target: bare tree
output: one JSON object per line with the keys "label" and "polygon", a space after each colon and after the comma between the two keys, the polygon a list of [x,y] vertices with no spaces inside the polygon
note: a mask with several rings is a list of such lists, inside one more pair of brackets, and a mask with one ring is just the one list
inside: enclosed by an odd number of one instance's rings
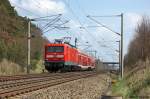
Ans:
{"label": "bare tree", "polygon": [[140,60],[144,61],[148,58],[150,58],[150,19],[146,16],[145,15],[142,19],[142,21],[140,22],[135,30],[136,33],[134,38],[131,42],[129,46],[127,55],[125,57],[125,61],[124,59],[125,65],[126,66],[130,66],[130,68],[132,64],[133,65]]}

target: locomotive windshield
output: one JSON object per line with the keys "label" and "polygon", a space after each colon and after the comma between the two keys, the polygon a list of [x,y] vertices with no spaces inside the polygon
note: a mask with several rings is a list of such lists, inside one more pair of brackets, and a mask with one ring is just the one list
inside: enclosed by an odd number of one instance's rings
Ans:
{"label": "locomotive windshield", "polygon": [[64,52],[64,47],[62,46],[50,46],[47,48],[47,52]]}

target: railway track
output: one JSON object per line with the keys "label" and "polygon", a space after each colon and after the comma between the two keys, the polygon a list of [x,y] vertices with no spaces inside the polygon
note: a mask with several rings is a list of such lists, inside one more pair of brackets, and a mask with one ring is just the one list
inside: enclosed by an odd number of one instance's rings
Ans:
{"label": "railway track", "polygon": [[67,82],[79,79],[88,77],[96,75],[98,73],[92,72],[71,72],[67,73],[62,73],[44,74],[22,75],[10,76],[6,76],[0,77],[0,99],[6,98],[30,92],[44,88],[46,88],[52,86],[61,84]]}

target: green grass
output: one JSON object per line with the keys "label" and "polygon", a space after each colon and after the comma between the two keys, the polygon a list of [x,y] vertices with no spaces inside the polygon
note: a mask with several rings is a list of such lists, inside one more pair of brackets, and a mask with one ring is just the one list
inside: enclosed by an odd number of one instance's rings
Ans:
{"label": "green grass", "polygon": [[126,81],[124,80],[119,80],[116,84],[112,86],[112,91],[113,95],[124,96],[122,97],[127,98],[128,97],[130,93],[130,89],[129,88],[126,84]]}
{"label": "green grass", "polygon": [[[139,95],[139,91],[142,89],[144,89],[148,88],[146,89],[150,88],[150,79],[145,79],[147,80],[143,80],[143,81],[138,83],[137,85],[135,84],[136,87],[134,88],[130,88],[127,84],[127,80],[119,80],[116,84],[112,86],[112,91],[113,95],[117,95],[125,97],[123,98],[125,99],[129,99],[129,97],[133,96],[132,97],[131,99],[141,99],[137,96]],[[145,96],[147,95],[142,95]]]}
{"label": "green grass", "polygon": [[[114,85],[112,87],[112,94],[115,95],[120,95],[124,97],[124,99],[129,99],[129,98],[131,96],[133,97],[131,98],[130,99],[141,99],[137,97],[140,95],[140,92],[142,89],[145,91],[143,93],[146,93],[146,90],[145,90],[144,89],[148,89],[150,88],[150,73],[149,62],[146,67],[146,69],[139,70],[135,72],[130,76],[123,77],[125,78],[123,79],[118,79],[118,82]],[[148,94],[141,94],[145,96],[148,95],[150,94]],[[150,93],[149,91],[148,93]]]}

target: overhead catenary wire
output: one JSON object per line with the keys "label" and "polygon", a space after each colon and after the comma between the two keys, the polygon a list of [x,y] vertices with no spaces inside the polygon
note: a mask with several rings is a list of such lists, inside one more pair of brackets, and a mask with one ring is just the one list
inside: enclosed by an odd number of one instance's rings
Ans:
{"label": "overhead catenary wire", "polygon": [[56,22],[60,20],[61,15],[59,15],[51,21],[47,23],[47,24],[40,28],[42,29],[42,30],[47,28],[54,24]]}
{"label": "overhead catenary wire", "polygon": [[[72,15],[77,21],[80,25],[82,28],[83,26],[83,25],[79,19],[78,16],[77,17],[73,10],[70,6],[69,3],[68,3],[64,0],[63,0],[65,4],[68,8]],[[80,35],[81,35],[78,31],[77,33],[79,38],[82,39]]]}
{"label": "overhead catenary wire", "polygon": [[51,19],[43,19],[46,18],[50,18],[55,16],[59,16],[63,14],[58,14],[54,15],[41,17],[40,15],[36,14],[31,11],[20,6],[13,2],[10,3],[12,4],[16,7],[21,9],[27,12],[36,16],[39,16],[37,18],[33,18],[29,20],[40,21],[47,21]]}
{"label": "overhead catenary wire", "polygon": [[88,15],[87,17],[98,24],[99,24],[103,27],[112,32],[118,34],[116,35],[121,35],[119,33],[113,30],[107,26],[98,21],[94,19],[90,16]]}
{"label": "overhead catenary wire", "polygon": [[[76,2],[78,6],[81,10],[79,11],[83,11],[82,12],[86,18],[87,15],[86,11],[84,9],[80,4],[79,0],[76,0]],[[87,28],[100,27],[104,27],[102,26],[87,26]],[[86,27],[84,27],[82,28],[87,30]],[[80,26],[80,28],[81,28],[81,27]],[[90,34],[91,34],[91,33],[90,32]],[[95,38],[95,37],[94,36],[94,38]]]}
{"label": "overhead catenary wire", "polygon": [[[72,14],[76,19],[81,26],[82,27],[84,27],[80,20],[79,19],[77,15],[76,17],[76,15],[72,9],[67,3],[65,0],[63,0],[69,9]],[[93,40],[97,40],[96,39],[86,28],[83,28],[87,33],[91,35]]]}
{"label": "overhead catenary wire", "polygon": [[56,26],[53,26],[53,28],[48,30],[42,33],[45,33],[53,29],[57,28],[57,30],[60,26],[65,24],[69,22],[70,21],[67,21],[63,23]]}
{"label": "overhead catenary wire", "polygon": [[[28,12],[29,13],[36,16],[39,16],[37,18],[28,19],[32,21],[37,22],[37,21],[47,21],[51,19],[45,19],[45,18],[51,18],[51,17],[58,16],[58,17],[56,17],[55,19],[50,22],[43,27],[41,28],[41,31],[43,28],[46,29],[52,25],[56,22],[59,21],[60,19],[57,19],[59,17],[63,14],[51,15],[51,16],[44,16],[44,17],[42,17],[40,15],[33,13],[33,12],[18,5],[16,3],[13,2],[11,2],[11,4],[20,9],[22,9],[24,11]],[[36,1],[33,1],[36,2],[37,4],[40,4],[39,2]],[[49,23],[52,23],[52,24]],[[57,19],[57,20],[56,20]],[[53,22],[53,23],[52,22]],[[56,27],[55,27],[56,28]]]}
{"label": "overhead catenary wire", "polygon": [[47,29],[53,25],[61,19],[59,18],[57,19],[55,19],[49,22],[44,26],[40,29],[43,30],[43,31]]}
{"label": "overhead catenary wire", "polygon": [[89,15],[92,17],[119,17],[121,15],[107,15],[101,16],[97,16]]}
{"label": "overhead catenary wire", "polygon": [[[97,42],[95,36],[93,36],[93,34],[88,31],[86,27],[84,27],[80,20],[79,19],[74,12],[66,2],[65,2],[71,12],[77,20],[81,26],[82,27],[83,27],[85,28],[81,28],[79,29],[84,29],[85,31],[86,32],[90,35],[93,40],[96,41],[97,44]],[[83,11],[86,17],[86,12],[80,7],[82,6],[78,7],[82,9],[81,11]],[[101,49],[101,45],[100,47],[98,43],[98,45]],[[102,55],[101,51],[99,54],[101,54]],[[105,52],[104,51],[104,53],[105,53]]]}
{"label": "overhead catenary wire", "polygon": [[[34,20],[39,21],[37,20],[42,20],[43,18],[50,18],[56,16],[63,15],[61,14],[55,14],[57,15],[53,15],[41,17],[33,18]],[[49,19],[47,19],[47,20],[48,20]]]}
{"label": "overhead catenary wire", "polygon": [[[37,16],[39,16],[37,13],[37,15],[34,13],[28,10],[21,7],[17,7],[24,10]],[[93,40],[96,40],[94,36],[86,29],[88,28],[83,29],[92,36]],[[43,19],[39,17],[39,20],[37,17],[36,21],[46,20],[47,19]],[[49,24],[45,29],[45,30],[49,28],[50,27],[52,26],[50,25],[54,25],[53,24]],[[77,19],[81,26],[83,25],[77,16]],[[56,28],[55,25],[54,28]],[[73,13],[75,14],[74,11]],[[45,16],[45,18],[46,18],[46,17]],[[55,22],[54,21],[54,23],[55,23]],[[54,27],[52,27],[52,28],[53,28]]]}
{"label": "overhead catenary wire", "polygon": [[[37,17],[36,18],[33,18],[31,19],[29,18],[29,20],[34,21],[34,22],[37,22],[37,21],[47,21],[51,19],[45,19],[45,18],[50,18],[55,16],[61,16],[63,14],[51,15],[51,16],[40,16],[40,15],[34,13],[33,12],[27,9],[26,9],[16,4],[17,3],[11,2],[12,5],[14,5],[16,7],[22,10],[25,11]],[[44,27],[45,29],[51,26],[48,24]],[[47,27],[47,25],[49,25],[48,27]],[[42,28],[40,28],[42,30],[43,27]],[[56,21],[58,21],[57,19]],[[54,22],[52,21],[52,22]],[[54,24],[54,23],[53,23]],[[52,25],[52,24],[51,24]]]}
{"label": "overhead catenary wire", "polygon": [[[82,14],[84,14],[85,16],[87,16],[87,14],[83,7],[81,6],[78,0],[76,0],[76,2],[78,6],[81,10],[80,11],[82,11]],[[104,27],[104,25],[101,25],[101,26],[87,26],[88,28],[93,28],[93,27]],[[85,27],[81,27],[82,28],[85,29]],[[102,39],[103,39],[103,38]],[[98,42],[97,42],[98,43]],[[98,44],[99,45],[99,44]]]}
{"label": "overhead catenary wire", "polygon": [[[27,9],[26,9],[12,2],[13,5],[15,5],[15,7],[19,8],[27,12],[32,14],[36,16],[39,16],[37,18],[33,18],[29,20],[33,20],[33,21],[47,21],[51,19],[44,19],[44,18],[50,18],[50,17],[54,17],[54,16],[61,16],[63,14],[51,15],[51,16],[44,16],[44,17],[41,17],[40,15],[36,14]],[[55,23],[55,22],[59,21],[60,19],[58,19],[56,20],[56,19],[52,20],[53,24],[49,24],[50,23],[46,24],[47,25],[41,28],[41,30],[44,28],[44,29],[46,29]],[[53,29],[57,27],[53,27]],[[50,31],[50,29],[48,31]],[[50,22],[51,23],[51,22]]]}

